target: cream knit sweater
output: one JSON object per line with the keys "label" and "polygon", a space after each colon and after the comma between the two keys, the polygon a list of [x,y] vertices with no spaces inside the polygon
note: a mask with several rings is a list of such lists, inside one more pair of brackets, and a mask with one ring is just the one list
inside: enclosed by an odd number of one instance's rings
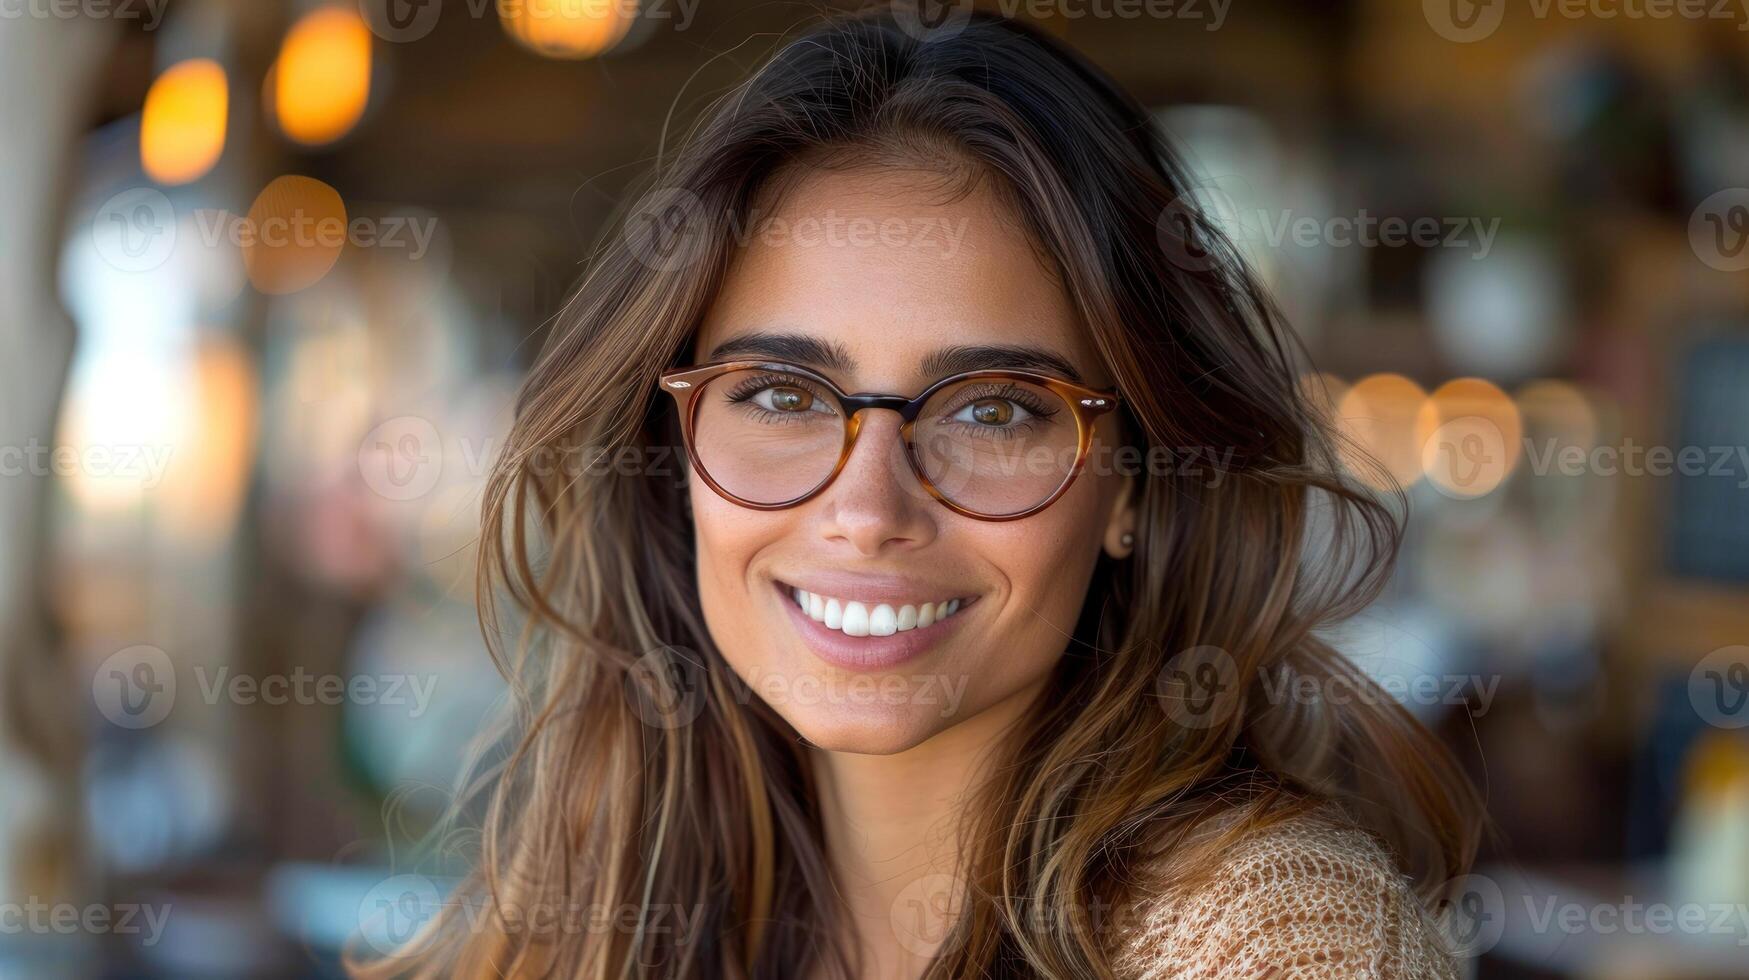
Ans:
{"label": "cream knit sweater", "polygon": [[1363,978],[1367,980],[1455,980],[1459,973],[1436,926],[1378,841],[1327,809],[1290,818],[1254,833],[1228,852],[1215,874],[1189,893],[1152,896],[1140,903],[1133,926],[1122,934],[1113,967],[1123,980],[1292,980],[1299,978]]}

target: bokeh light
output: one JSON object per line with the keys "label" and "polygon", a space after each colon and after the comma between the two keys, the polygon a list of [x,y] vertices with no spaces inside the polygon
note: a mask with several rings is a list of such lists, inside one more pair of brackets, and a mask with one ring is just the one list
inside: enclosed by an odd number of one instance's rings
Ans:
{"label": "bokeh light", "polygon": [[245,268],[252,284],[261,292],[275,295],[295,292],[318,282],[333,268],[346,244],[347,218],[344,202],[333,188],[319,180],[297,175],[284,175],[270,182],[258,195],[248,212],[243,250]]}
{"label": "bokeh light", "polygon": [[175,64],[158,77],[147,92],[141,118],[140,141],[141,164],[147,175],[163,185],[187,184],[207,174],[217,162],[225,145],[229,104],[226,73],[218,63],[209,59],[193,59]]}
{"label": "bokeh light", "polygon": [[515,39],[530,49],[548,57],[578,59],[596,56],[610,50],[623,39],[636,19],[638,7],[637,0],[514,0],[500,5],[501,18],[506,31]]}
{"label": "bokeh light", "polygon": [[1493,491],[1504,482],[1518,462],[1522,445],[1523,428],[1517,407],[1509,396],[1492,383],[1480,378],[1458,378],[1439,386],[1420,408],[1416,428],[1424,475],[1440,491],[1457,498],[1480,497]]}
{"label": "bokeh light", "polygon": [[1364,483],[1378,490],[1390,490],[1394,485],[1411,486],[1422,474],[1421,444],[1417,439],[1417,423],[1428,396],[1420,386],[1400,374],[1380,373],[1363,378],[1343,395],[1337,405],[1338,427],[1346,442],[1342,449],[1344,460],[1351,472]]}
{"label": "bokeh light", "polygon": [[259,383],[249,353],[236,341],[222,336],[205,339],[195,351],[191,368],[190,411],[183,417],[184,428],[166,475],[164,501],[167,519],[186,544],[218,545],[230,536],[241,509],[254,455]]}
{"label": "bokeh light", "polygon": [[289,30],[274,68],[274,117],[282,131],[293,140],[312,146],[331,142],[348,133],[361,117],[369,99],[371,67],[371,33],[356,10],[327,6],[304,17]]}

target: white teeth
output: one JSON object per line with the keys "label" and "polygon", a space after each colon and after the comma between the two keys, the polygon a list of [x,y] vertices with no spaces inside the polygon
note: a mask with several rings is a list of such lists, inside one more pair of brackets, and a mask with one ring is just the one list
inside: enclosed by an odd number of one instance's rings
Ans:
{"label": "white teeth", "polygon": [[792,587],[791,596],[805,615],[831,629],[839,630],[850,636],[884,636],[929,626],[956,613],[962,604],[958,598],[936,602],[895,606],[887,603],[874,604],[828,597]]}
{"label": "white teeth", "polygon": [[862,602],[850,601],[845,604],[841,629],[847,636],[865,636],[869,634],[869,611]]}
{"label": "white teeth", "polygon": [[875,636],[886,636],[891,635],[897,631],[897,617],[894,608],[887,604],[879,604],[870,612],[869,625],[869,634]]}

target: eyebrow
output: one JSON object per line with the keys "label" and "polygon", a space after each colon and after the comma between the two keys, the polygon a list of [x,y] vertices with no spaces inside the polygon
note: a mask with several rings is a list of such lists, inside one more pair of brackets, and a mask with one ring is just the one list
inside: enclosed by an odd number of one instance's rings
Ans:
{"label": "eyebrow", "polygon": [[843,345],[799,334],[760,333],[744,334],[727,340],[714,348],[708,359],[713,360],[746,357],[767,358],[798,363],[806,366],[850,374],[854,369],[854,360]]}
{"label": "eyebrow", "polygon": [[[922,375],[933,378],[984,370],[1014,370],[1037,371],[1057,376],[1077,384],[1085,384],[1079,371],[1063,356],[1047,348],[1022,344],[989,344],[985,345],[957,345],[940,348],[925,356],[918,367]],[[762,357],[798,363],[810,367],[849,374],[855,371],[855,361],[843,345],[800,334],[755,332],[732,338],[716,346],[709,356],[710,361],[739,357]]]}
{"label": "eyebrow", "polygon": [[1030,345],[998,345],[951,346],[939,349],[925,357],[920,367],[923,374],[930,377],[940,377],[967,372],[989,370],[1011,370],[1034,371],[1054,375],[1077,384],[1084,384],[1081,375],[1066,358],[1046,348]]}

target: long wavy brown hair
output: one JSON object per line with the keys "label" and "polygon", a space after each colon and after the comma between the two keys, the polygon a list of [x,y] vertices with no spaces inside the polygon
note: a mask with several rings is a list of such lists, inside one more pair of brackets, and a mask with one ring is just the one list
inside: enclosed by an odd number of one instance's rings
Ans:
{"label": "long wavy brown hair", "polygon": [[[691,335],[732,263],[738,234],[775,178],[809,166],[965,165],[992,182],[1049,260],[1122,393],[1126,439],[1136,451],[1212,446],[1232,453],[1219,482],[1190,467],[1148,467],[1139,475],[1137,543],[1128,560],[1099,559],[1076,632],[1025,728],[965,821],[965,898],[928,977],[1111,977],[1112,910],[1147,874],[1184,884],[1236,835],[1331,799],[1376,833],[1429,895],[1469,866],[1478,836],[1478,799],[1446,749],[1321,638],[1318,629],[1367,605],[1384,585],[1400,536],[1394,503],[1350,482],[1327,412],[1298,382],[1305,363],[1275,308],[1231,247],[1193,205],[1187,171],[1141,106],[1078,54],[1018,23],[983,14],[931,28],[887,7],[830,19],[789,40],[750,78],[714,103],[603,242],[522,387],[514,426],[485,493],[480,592],[485,637],[514,691],[509,750],[474,781],[473,872],[414,944],[357,970],[364,976],[769,978],[855,973],[826,859],[810,761],[794,730],[749,692],[717,652],[699,607],[685,474],[671,403],[656,396],[657,373],[689,356]],[[1194,725],[1172,707],[1187,691],[1187,650],[1224,670]],[[1376,696],[1285,702],[1269,693],[1284,675]],[[533,929],[534,910],[612,915],[611,928]]]}

